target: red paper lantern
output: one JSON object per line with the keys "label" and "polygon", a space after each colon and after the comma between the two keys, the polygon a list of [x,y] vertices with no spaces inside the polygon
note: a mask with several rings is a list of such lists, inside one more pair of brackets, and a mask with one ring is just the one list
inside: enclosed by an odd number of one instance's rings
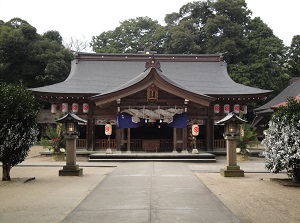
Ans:
{"label": "red paper lantern", "polygon": [[234,111],[235,113],[239,113],[240,111],[240,105],[239,104],[235,104],[234,107]]}
{"label": "red paper lantern", "polygon": [[247,105],[242,105],[242,109],[241,109],[243,113],[243,114],[247,114]]}
{"label": "red paper lantern", "polygon": [[79,112],[78,111],[78,104],[77,103],[73,103],[72,106],[72,111],[75,113]]}
{"label": "red paper lantern", "polygon": [[67,113],[68,111],[68,103],[62,103],[62,112]]}
{"label": "red paper lantern", "polygon": [[195,124],[193,125],[192,126],[192,135],[194,136],[198,136],[199,134],[199,126]]}
{"label": "red paper lantern", "polygon": [[106,124],[105,127],[105,134],[110,136],[112,133],[112,125],[110,124]]}
{"label": "red paper lantern", "polygon": [[214,113],[216,113],[216,114],[220,112],[220,105],[219,104],[215,104],[214,107]]}
{"label": "red paper lantern", "polygon": [[56,104],[52,104],[51,107],[51,113],[54,114],[58,111],[57,110],[58,106]]}
{"label": "red paper lantern", "polygon": [[227,114],[230,112],[230,105],[229,104],[225,104],[224,107],[224,113]]}
{"label": "red paper lantern", "polygon": [[83,103],[83,113],[88,113],[89,111],[89,104],[87,103]]}

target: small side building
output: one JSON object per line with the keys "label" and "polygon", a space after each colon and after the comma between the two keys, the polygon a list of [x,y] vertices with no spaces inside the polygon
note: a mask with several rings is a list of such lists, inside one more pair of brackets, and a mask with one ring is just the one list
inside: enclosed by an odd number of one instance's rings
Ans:
{"label": "small side building", "polygon": [[285,105],[287,98],[292,97],[296,98],[294,99],[300,98],[300,77],[295,78],[291,79],[290,83],[284,90],[271,100],[265,104],[255,109],[254,110],[256,116],[252,124],[253,127],[254,125],[257,129],[257,133],[260,139],[264,138],[263,137],[263,131],[267,129],[268,128],[268,124],[275,109],[281,105]]}

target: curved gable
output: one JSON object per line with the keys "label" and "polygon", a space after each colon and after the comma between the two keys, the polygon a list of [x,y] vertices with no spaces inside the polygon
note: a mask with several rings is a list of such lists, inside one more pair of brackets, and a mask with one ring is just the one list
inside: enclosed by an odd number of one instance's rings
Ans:
{"label": "curved gable", "polygon": [[214,98],[204,95],[197,94],[188,90],[177,83],[171,80],[167,77],[159,70],[153,67],[151,67],[144,72],[139,75],[126,83],[118,87],[107,92],[90,97],[90,99],[94,101],[97,105],[101,105],[129,96],[146,89],[153,84],[157,87],[162,90],[170,93],[187,100],[206,106],[208,106],[210,102],[214,100]]}

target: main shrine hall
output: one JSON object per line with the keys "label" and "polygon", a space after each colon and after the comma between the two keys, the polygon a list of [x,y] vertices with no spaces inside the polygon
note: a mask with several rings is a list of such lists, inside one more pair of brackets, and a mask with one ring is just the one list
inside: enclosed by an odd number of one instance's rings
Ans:
{"label": "main shrine hall", "polygon": [[[37,99],[47,102],[51,104],[51,116],[58,118],[65,113],[72,111],[82,119],[87,120],[87,124],[80,125],[80,134],[77,143],[77,149],[86,149],[92,151],[105,151],[108,147],[115,151],[146,152],[179,152],[185,150],[190,151],[195,145],[198,150],[211,151],[219,149],[225,149],[225,141],[223,137],[224,126],[215,124],[230,112],[241,113],[247,113],[247,105],[253,101],[263,100],[271,91],[251,87],[236,83],[228,75],[226,63],[223,59],[222,54],[189,55],[169,54],[156,54],[150,51],[146,51],[142,54],[77,53],[71,65],[71,71],[66,81],[47,86],[30,89]],[[194,138],[192,134],[191,125],[199,125],[199,134]],[[108,137],[105,133],[105,127],[108,123],[112,125],[112,134]]]}

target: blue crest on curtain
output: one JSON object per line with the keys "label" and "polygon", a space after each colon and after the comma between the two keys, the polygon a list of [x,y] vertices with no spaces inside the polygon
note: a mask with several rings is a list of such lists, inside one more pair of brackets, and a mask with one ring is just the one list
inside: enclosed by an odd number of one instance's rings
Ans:
{"label": "blue crest on curtain", "polygon": [[178,114],[174,115],[173,117],[173,121],[170,123],[161,123],[164,125],[169,127],[178,128],[187,128],[187,113],[185,112],[186,113]]}

